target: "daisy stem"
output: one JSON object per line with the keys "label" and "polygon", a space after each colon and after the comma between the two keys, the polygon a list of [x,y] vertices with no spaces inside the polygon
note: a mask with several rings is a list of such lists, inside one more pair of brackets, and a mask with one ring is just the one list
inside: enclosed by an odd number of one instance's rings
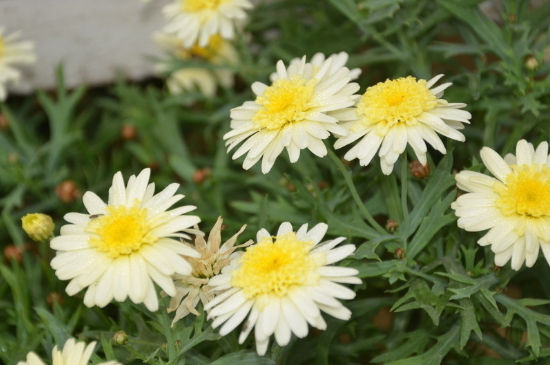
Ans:
{"label": "daisy stem", "polygon": [[354,200],[364,217],[377,232],[384,235],[388,235],[387,234],[386,230],[381,226],[376,221],[372,216],[361,199],[352,180],[351,175],[346,168],[338,156],[330,148],[326,150],[328,150],[328,154],[330,158],[336,165],[341,172],[351,193]]}

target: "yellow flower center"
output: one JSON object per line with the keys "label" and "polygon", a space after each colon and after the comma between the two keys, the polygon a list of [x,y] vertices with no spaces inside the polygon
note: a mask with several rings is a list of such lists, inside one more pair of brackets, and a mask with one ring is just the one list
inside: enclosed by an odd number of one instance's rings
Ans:
{"label": "yellow flower center", "polygon": [[367,126],[376,125],[376,130],[379,135],[384,136],[388,131],[392,127],[398,123],[404,123],[408,126],[412,126],[418,123],[417,118],[426,111],[434,109],[437,105],[437,100],[434,94],[428,89],[426,80],[418,80],[414,77],[408,76],[409,77],[385,81],[369,88],[361,98],[357,106],[357,112],[361,118],[361,123]]}
{"label": "yellow flower center", "polygon": [[243,288],[248,299],[261,295],[269,294],[284,297],[292,287],[298,286],[315,285],[320,278],[317,269],[325,263],[325,253],[310,253],[314,245],[312,241],[301,241],[297,239],[295,232],[276,237],[276,241],[272,243],[270,238],[265,238],[256,244],[248,248],[241,258],[241,267],[232,272],[232,286]]}
{"label": "yellow flower center", "polygon": [[127,207],[122,205],[116,206],[108,206],[104,215],[91,219],[86,231],[93,234],[90,239],[90,246],[95,247],[98,251],[105,252],[112,258],[116,258],[122,255],[128,255],[139,250],[145,244],[153,244],[159,238],[149,233],[154,226],[148,220],[148,211],[139,207],[140,202],[136,201],[133,206]]}
{"label": "yellow flower center", "polygon": [[263,94],[258,96],[255,102],[263,107],[261,108],[253,118],[253,121],[259,129],[278,130],[290,123],[303,121],[306,117],[308,111],[317,105],[312,104],[312,99],[317,79],[306,80],[298,75],[294,75],[289,79],[281,79],[277,80],[265,90]]}
{"label": "yellow flower center", "polygon": [[511,166],[513,171],[507,176],[505,184],[499,182],[495,185],[494,190],[499,196],[495,203],[505,216],[518,215],[536,218],[550,215],[550,169],[545,165],[533,165]]}
{"label": "yellow flower center", "polygon": [[211,10],[216,9],[223,3],[228,0],[182,0],[181,5],[182,9],[187,12],[195,12],[205,10]]}
{"label": "yellow flower center", "polygon": [[219,53],[224,41],[220,36],[216,34],[211,37],[207,46],[203,47],[199,46],[198,42],[189,49],[183,47],[177,50],[176,54],[180,59],[187,60],[194,58],[204,59],[205,60],[211,62]]}

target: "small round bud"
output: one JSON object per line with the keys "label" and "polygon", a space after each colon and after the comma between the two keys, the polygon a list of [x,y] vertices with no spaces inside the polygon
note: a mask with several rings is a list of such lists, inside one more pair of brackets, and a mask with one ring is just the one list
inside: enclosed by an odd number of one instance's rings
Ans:
{"label": "small round bud", "polygon": [[54,304],[61,304],[63,300],[63,299],[62,295],[58,292],[53,292],[49,293],[46,299],[47,304],[51,307],[53,307]]}
{"label": "small round bud", "polygon": [[0,130],[6,130],[9,128],[9,124],[10,124],[8,119],[4,114],[0,114]]}
{"label": "small round bud", "polygon": [[410,162],[409,166],[411,173],[414,177],[419,179],[423,179],[428,176],[429,176],[430,172],[430,167],[427,163],[427,165],[423,165],[417,160]]}
{"label": "small round bud", "polygon": [[210,167],[204,167],[206,168],[199,169],[194,172],[192,177],[193,181],[197,184],[201,184],[202,183],[210,176],[212,171]]}
{"label": "small round bud", "polygon": [[182,342],[180,340],[176,340],[174,344],[175,344],[176,349],[180,349],[182,346]]}
{"label": "small round bud", "polygon": [[321,190],[322,190],[328,187],[329,186],[328,182],[324,181],[321,181],[317,183],[318,188]]}
{"label": "small round bud", "polygon": [[290,192],[294,192],[296,191],[296,187],[293,183],[289,182],[286,186],[286,189]]}
{"label": "small round bud", "polygon": [[21,218],[22,220],[22,227],[29,237],[35,241],[40,242],[44,241],[52,237],[55,226],[53,221],[51,217],[47,215],[40,213],[34,213],[32,214],[28,214]]}
{"label": "small round bud", "polygon": [[113,343],[117,346],[122,346],[127,343],[128,339],[126,332],[122,331],[119,331],[115,332],[112,339]]}
{"label": "small round bud", "polygon": [[137,134],[137,132],[136,127],[130,124],[124,124],[121,129],[121,137],[126,140],[132,140],[136,138]]}
{"label": "small round bud", "polygon": [[515,23],[517,20],[517,15],[513,13],[509,13],[511,14],[508,14],[508,19],[510,23]]}
{"label": "small round bud", "polygon": [[60,199],[63,202],[67,204],[72,202],[78,198],[82,195],[76,184],[73,180],[65,180],[59,184],[56,188],[56,194]]}
{"label": "small round bud", "polygon": [[536,58],[532,56],[529,56],[525,62],[525,64],[526,68],[530,70],[534,70],[538,68],[540,64]]}
{"label": "small round bud", "polygon": [[392,233],[396,232],[397,228],[399,227],[399,223],[396,220],[392,219],[388,219],[388,220],[385,227],[388,231]]}
{"label": "small round bud", "polygon": [[394,255],[397,259],[401,260],[405,258],[405,251],[401,248],[397,248],[394,253]]}
{"label": "small round bud", "polygon": [[345,333],[338,336],[338,341],[342,344],[347,344],[351,343],[352,339],[350,335],[346,333]]}
{"label": "small round bud", "polygon": [[19,263],[21,263],[22,259],[22,255],[26,248],[25,246],[17,246],[12,244],[5,247],[4,252],[4,259],[9,263],[12,259]]}

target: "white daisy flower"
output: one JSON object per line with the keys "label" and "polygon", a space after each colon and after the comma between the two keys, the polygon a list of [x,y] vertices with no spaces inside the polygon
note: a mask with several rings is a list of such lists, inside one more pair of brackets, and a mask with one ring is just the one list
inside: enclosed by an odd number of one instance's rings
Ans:
{"label": "white daisy flower", "polygon": [[[348,53],[344,52],[339,53],[330,55],[329,58],[333,58],[333,67],[339,68],[346,66],[349,57]],[[318,70],[325,61],[325,55],[321,52],[314,54],[310,62],[314,67]],[[350,80],[355,80],[359,77],[362,72],[360,68],[355,68],[350,70],[349,74]],[[279,79],[279,75],[276,71],[270,75],[270,81],[274,82]],[[298,65],[303,61],[299,58],[295,58],[290,61],[289,65]]]}
{"label": "white daisy flower", "polygon": [[200,218],[196,216],[183,215],[197,208],[193,206],[184,206],[170,210],[166,210],[185,196],[180,194],[174,195],[180,184],[172,183],[158,194],[154,196],[154,183],[148,184],[151,169],[145,169],[137,176],[131,176],[126,187],[121,173],[115,173],[110,191],[107,205],[94,192],[86,192],[83,197],[84,205],[90,214],[69,213],[63,218],[71,224],[61,227],[61,235],[51,240],[50,246],[58,253],[50,263],[60,280],[71,280],[66,289],[68,295],[73,295],[88,287],[84,300],[84,305],[104,307],[113,300],[123,301],[128,297],[135,303],[143,303],[151,311],[158,310],[158,301],[153,281],[159,285],[168,295],[174,296],[176,292],[171,276],[176,274],[189,275],[192,270],[190,264],[181,256],[200,257],[199,253],[177,239],[183,238],[190,239],[187,234],[181,233],[199,222]]}
{"label": "white daisy flower", "polygon": [[383,82],[368,88],[359,101],[356,109],[348,109],[336,114],[340,119],[344,120],[343,126],[351,132],[347,136],[340,137],[335,144],[335,148],[340,148],[361,139],[354,147],[345,154],[344,158],[350,161],[357,158],[362,166],[368,165],[378,150],[381,161],[382,172],[387,175],[391,173],[394,165],[398,158],[405,150],[407,143],[411,145],[418,159],[424,165],[428,164],[426,155],[427,149],[426,142],[442,153],[446,153],[445,147],[437,133],[458,141],[465,141],[464,135],[456,130],[465,128],[463,123],[469,123],[470,113],[460,109],[467,105],[462,103],[449,103],[441,98],[445,89],[453,84],[446,83],[434,88],[431,87],[444,75],[439,75],[429,80],[418,80],[411,76]]}
{"label": "white daisy flower", "polygon": [[13,33],[7,36],[3,36],[4,30],[0,26],[0,101],[6,100],[7,92],[5,86],[8,82],[12,82],[17,83],[21,77],[21,71],[16,68],[16,66],[33,64],[36,60],[36,57],[33,51],[34,47],[33,42],[29,41],[18,41],[19,33]]}
{"label": "white daisy flower", "polygon": [[163,12],[168,21],[163,30],[169,33],[175,33],[178,38],[182,41],[184,46],[188,48],[198,42],[199,46],[206,46],[211,36],[215,34],[219,34],[226,39],[233,39],[234,37],[236,23],[244,21],[246,17],[245,9],[251,9],[253,6],[249,0],[176,0],[163,8]]}
{"label": "white daisy flower", "polygon": [[191,275],[174,275],[173,277],[176,288],[176,295],[171,299],[168,312],[176,311],[172,326],[179,320],[191,313],[197,316],[201,314],[195,309],[200,300],[205,307],[214,297],[212,287],[208,285],[209,279],[219,274],[223,268],[229,264],[231,260],[230,256],[236,249],[248,246],[254,242],[250,240],[240,245],[235,246],[236,240],[246,227],[245,225],[234,235],[222,245],[221,233],[223,220],[220,216],[206,240],[200,235],[196,236],[194,248],[201,254],[201,258],[189,258],[188,260],[193,269]]}
{"label": "white daisy flower", "polygon": [[511,268],[518,271],[525,261],[526,267],[532,267],[537,259],[540,247],[550,265],[550,156],[548,152],[548,142],[542,142],[535,151],[532,144],[522,140],[516,145],[516,156],[509,154],[503,159],[492,149],[485,147],[481,150],[481,158],[485,165],[496,178],[472,171],[461,171],[456,177],[458,187],[469,193],[459,196],[451,206],[458,218],[458,227],[473,232],[488,230],[490,231],[477,242],[482,246],[491,245],[491,249],[495,254],[495,264],[502,267],[511,259]]}
{"label": "white daisy flower", "polygon": [[[62,351],[58,350],[56,345],[52,351],[52,365],[86,365],[88,364],[96,343],[95,341],[86,346],[84,342],[76,342],[73,338],[67,340]],[[21,361],[16,365],[46,365],[33,351],[27,354],[26,361]],[[106,362],[100,363],[96,365],[120,365],[120,363],[116,361],[110,361]]]}
{"label": "white daisy flower", "polygon": [[300,63],[293,63],[287,69],[282,61],[277,62],[277,79],[269,86],[256,81],[252,86],[252,90],[257,96],[255,101],[247,101],[241,106],[231,110],[231,130],[223,136],[229,151],[244,141],[231,158],[235,159],[247,153],[243,166],[247,170],[262,158],[262,173],[268,173],[279,154],[286,148],[292,163],[297,162],[301,150],[306,148],[319,157],[323,157],[328,153],[322,140],[329,137],[331,132],[337,135],[347,135],[347,130],[338,124],[339,119],[330,113],[352,106],[357,98],[358,84],[349,82],[351,78],[349,69],[342,66],[337,57],[329,57],[321,65],[307,64],[304,56]]}
{"label": "white daisy flower", "polygon": [[263,228],[257,234],[257,243],[247,248],[245,252],[235,252],[232,262],[222,270],[222,274],[211,279],[209,285],[220,292],[206,307],[210,317],[215,318],[212,324],[214,328],[221,326],[220,334],[225,335],[229,333],[248,317],[239,336],[239,344],[243,342],[254,327],[257,353],[265,355],[270,337],[273,333],[278,344],[284,346],[289,343],[292,332],[301,339],[308,334],[308,324],[323,331],[326,327],[326,323],[321,315],[321,311],[339,319],[348,320],[352,313],[336,299],[354,299],[355,292],[337,283],[361,284],[356,268],[329,266],[347,257],[355,251],[355,246],[350,244],[335,248],[345,237],[319,243],[326,233],[328,226],[322,222],[308,231],[307,224],[302,225],[298,231],[294,233],[290,223],[284,222],[280,227],[275,238]]}
{"label": "white daisy flower", "polygon": [[[201,47],[196,44],[192,47],[187,49],[182,46],[181,41],[174,34],[160,33],[156,33],[153,38],[157,44],[166,51],[179,59],[187,61],[194,59],[200,60],[220,67],[211,69],[196,67],[189,67],[180,69],[171,73],[167,81],[168,90],[173,94],[177,94],[198,89],[204,95],[210,97],[215,96],[218,84],[225,88],[229,88],[233,87],[234,77],[234,73],[230,66],[238,64],[238,55],[232,44],[217,35],[212,36],[206,46]],[[166,72],[169,68],[169,64],[165,61],[158,64],[156,68],[157,72]]]}

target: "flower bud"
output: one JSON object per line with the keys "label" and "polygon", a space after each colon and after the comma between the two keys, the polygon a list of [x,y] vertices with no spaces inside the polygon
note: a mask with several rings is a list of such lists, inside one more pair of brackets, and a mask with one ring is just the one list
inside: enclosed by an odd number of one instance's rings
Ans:
{"label": "flower bud", "polygon": [[430,167],[428,164],[424,165],[421,164],[420,161],[416,160],[410,163],[409,166],[411,173],[414,177],[419,179],[423,179],[428,176],[429,176],[430,172]]}
{"label": "flower bud", "polygon": [[405,251],[401,248],[397,248],[394,253],[394,255],[397,259],[402,260],[405,258]]}
{"label": "flower bud", "polygon": [[56,194],[62,202],[66,203],[70,203],[81,196],[81,192],[78,188],[75,182],[71,180],[65,180],[59,184],[56,188]]}
{"label": "flower bud", "polygon": [[201,184],[203,182],[210,176],[212,172],[211,168],[207,167],[201,169],[199,169],[195,171],[192,177],[193,181],[197,184]]}
{"label": "flower bud", "polygon": [[49,293],[46,299],[47,304],[51,307],[55,304],[61,304],[63,300],[63,299],[62,295],[58,292],[54,292],[56,291]]}
{"label": "flower bud", "polygon": [[7,117],[3,114],[0,114],[0,130],[7,130],[9,127],[9,121]]}
{"label": "flower bud", "polygon": [[121,137],[126,140],[132,140],[136,138],[137,134],[137,132],[136,127],[130,124],[124,124],[121,129]]}
{"label": "flower bud", "polygon": [[115,345],[118,346],[122,346],[127,343],[128,339],[126,332],[122,331],[117,331],[113,336],[112,340]]}
{"label": "flower bud", "polygon": [[388,220],[385,227],[388,231],[392,233],[396,232],[397,228],[399,227],[399,223],[396,220],[392,219],[388,219]]}
{"label": "flower bud", "polygon": [[53,221],[51,217],[47,215],[40,213],[35,213],[31,214],[28,214],[22,218],[22,227],[29,237],[35,241],[40,242],[44,241],[52,237],[55,226]]}
{"label": "flower bud", "polygon": [[525,64],[526,68],[530,70],[534,70],[538,68],[539,67],[539,63],[537,59],[535,57],[531,56],[530,57],[529,56],[525,62]]}
{"label": "flower bud", "polygon": [[12,259],[19,263],[21,263],[22,259],[22,255],[26,248],[25,246],[17,246],[12,244],[7,246],[6,246],[3,253],[4,255],[4,259],[9,263]]}

